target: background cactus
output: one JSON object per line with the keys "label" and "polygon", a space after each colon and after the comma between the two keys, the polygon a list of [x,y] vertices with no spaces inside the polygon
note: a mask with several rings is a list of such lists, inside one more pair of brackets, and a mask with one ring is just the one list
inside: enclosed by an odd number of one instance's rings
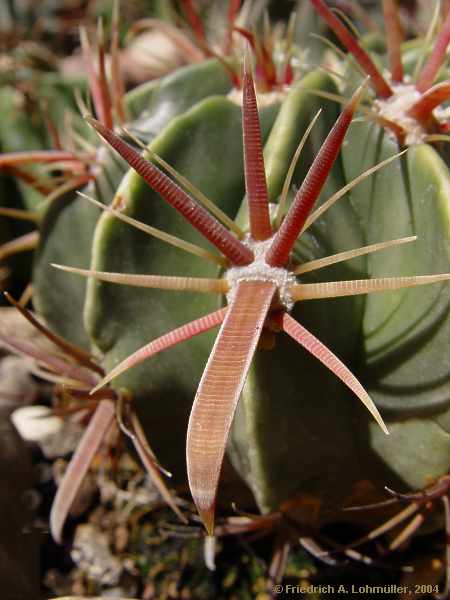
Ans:
{"label": "background cactus", "polygon": [[[361,482],[370,481],[361,503],[376,501],[383,484],[400,491],[422,489],[449,472],[449,376],[446,356],[449,334],[448,291],[445,284],[362,296],[302,302],[293,314],[356,373],[370,393],[391,431],[387,439],[334,375],[288,340],[277,337],[274,350],[258,348],[234,420],[228,449],[233,465],[251,489],[261,512],[273,512],[294,496],[312,497],[321,509],[314,527],[345,518],[335,513],[344,503],[351,503]],[[178,296],[169,292],[140,289],[76,277],[52,268],[52,263],[106,272],[213,277],[221,273],[221,266],[174,248],[124,223],[116,215],[77,196],[74,190],[46,207],[40,226],[40,239],[33,266],[34,307],[52,328],[72,342],[99,352],[106,373],[143,344],[191,320],[220,308],[220,301],[208,295]],[[449,273],[449,178],[445,148],[425,140],[348,191],[348,195],[320,217],[295,246],[292,259],[301,263],[366,245],[417,235],[416,242],[343,262],[303,276],[301,283]],[[125,103],[127,129],[198,188],[241,227],[247,227],[242,146],[241,107],[226,95],[234,85],[221,61],[213,58],[183,69],[129,93]],[[340,67],[346,80],[319,69],[291,82],[266,105],[264,92],[258,95],[269,200],[278,203],[297,145],[320,107],[323,112],[310,134],[295,169],[288,195],[288,206],[328,131],[339,115],[338,96],[348,97],[358,79],[348,62],[335,55],[332,68]],[[188,414],[215,335],[208,332],[129,371],[111,384],[117,390],[129,390],[158,459],[182,481],[185,468],[184,448]],[[211,251],[199,235],[145,186],[143,180],[109,149],[99,146],[85,193],[129,218],[133,218]],[[319,205],[362,173],[399,152],[398,138],[363,109],[349,130],[340,155],[318,200]],[[405,71],[422,51],[409,41],[404,47]],[[382,44],[377,42],[374,61],[383,65]],[[84,129],[90,144],[96,139]],[[124,131],[121,137],[136,144]],[[240,66],[229,63],[238,75]]]}

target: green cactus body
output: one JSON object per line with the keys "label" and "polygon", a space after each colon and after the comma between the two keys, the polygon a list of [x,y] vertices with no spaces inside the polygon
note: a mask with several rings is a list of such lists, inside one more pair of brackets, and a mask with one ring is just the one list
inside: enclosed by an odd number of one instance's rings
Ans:
{"label": "green cactus body", "polygon": [[[251,486],[262,510],[272,510],[295,492],[311,493],[330,503],[350,494],[349,483],[360,478],[371,479],[379,485],[420,489],[448,472],[450,464],[449,413],[449,373],[447,353],[449,335],[448,294],[445,287],[434,286],[369,295],[362,306],[345,306],[337,299],[332,306],[327,300],[324,310],[328,316],[340,306],[344,316],[333,315],[348,335],[343,344],[330,339],[335,328],[322,317],[317,327],[311,326],[338,354],[349,361],[387,420],[391,434],[387,439],[375,424],[365,422],[365,418],[334,391],[330,392],[319,366],[310,364],[303,373],[296,351],[289,357],[289,343],[279,340],[275,352],[259,351],[249,375],[234,423],[231,451],[235,463]],[[373,278],[449,271],[449,177],[445,147],[436,148],[423,143],[412,147],[401,161],[395,161],[353,189],[349,195],[353,214],[345,220],[365,245],[416,234],[418,239],[413,244],[368,256],[362,264],[366,274]],[[374,123],[353,122],[343,146],[341,168],[342,185],[400,150],[394,136]],[[402,45],[403,73],[413,77],[419,59],[426,61],[432,50],[423,48],[423,41],[413,40]],[[378,66],[386,68],[385,42],[373,34],[363,42]],[[343,90],[346,96],[360,78],[352,63],[345,71],[348,83]],[[318,318],[319,308],[305,303],[294,310],[308,320],[308,310]],[[271,167],[271,139],[266,148],[268,187],[274,186]],[[444,64],[435,79],[437,83],[448,80],[448,70]],[[325,224],[328,240],[333,228],[331,222]],[[335,437],[345,430],[344,440]],[[319,236],[314,249],[321,249]],[[345,427],[337,425],[340,418],[346,423]],[[333,208],[325,221],[335,215]],[[290,123],[297,122],[293,112]]]}
{"label": "green cactus body", "polygon": [[[382,441],[370,425],[372,443],[375,451],[409,487],[420,488],[449,470],[450,443],[448,422],[450,382],[446,348],[450,333],[448,310],[448,293],[445,288],[438,287],[408,290],[370,296],[366,302],[363,323],[363,352],[360,357],[362,378],[375,401],[391,423],[391,437]],[[383,274],[392,276],[442,271],[449,269],[449,174],[445,163],[431,146],[423,144],[411,147],[402,166],[394,164],[352,192],[351,201],[358,212],[367,242],[414,234],[418,237],[416,243],[383,256],[368,256],[368,270],[373,277]],[[396,143],[380,130],[363,123],[355,123],[349,133],[349,145],[343,149],[344,168],[348,177],[397,151]]]}
{"label": "green cactus body", "polygon": [[[262,512],[272,511],[298,493],[315,496],[325,509],[323,517],[350,498],[355,484],[368,479],[378,486],[421,488],[449,470],[449,374],[445,355],[449,336],[448,297],[442,284],[418,289],[378,293],[365,300],[361,296],[300,302],[292,313],[356,372],[387,419],[392,434],[387,439],[357,404],[349,391],[329,372],[287,338],[277,337],[274,350],[257,350],[234,419],[229,446],[231,460],[252,491]],[[149,340],[221,306],[222,298],[205,295],[179,296],[166,292],[139,289],[91,280],[86,288],[84,279],[69,277],[48,267],[53,262],[107,272],[216,277],[221,267],[156,241],[115,218],[71,196],[50,207],[45,217],[34,272],[36,306],[52,327],[73,341],[101,351],[107,372]],[[299,278],[301,283],[429,274],[449,271],[449,176],[444,162],[432,147],[423,143],[354,188],[349,196],[325,213],[293,248],[292,260],[299,263],[369,244],[417,234],[416,243],[347,262]],[[224,96],[230,88],[226,74],[216,61],[185,69],[129,95],[132,132],[202,191],[230,217],[245,225],[246,209],[239,210],[244,192],[241,109]],[[205,333],[122,375],[112,386],[130,390],[157,455],[169,469],[184,472],[185,433],[190,407],[214,337]],[[277,203],[296,146],[318,108],[323,107],[323,116],[309,137],[293,181],[300,182],[339,112],[336,104],[309,92],[338,93],[330,76],[314,71],[293,88],[280,104],[261,111],[269,200]],[[87,191],[129,216],[204,247],[201,236],[144,184],[143,179],[108,152],[101,174]],[[373,123],[357,122],[353,123],[319,199],[319,204],[371,166],[397,152],[397,143]]]}
{"label": "green cactus body", "polygon": [[[449,411],[450,389],[450,372],[446,358],[450,327],[448,315],[449,302],[447,289],[438,286],[411,290],[406,289],[367,297],[362,325],[362,349],[359,366],[362,381],[387,420],[391,433],[390,437],[382,439],[369,423],[369,443],[375,462],[380,461],[390,469],[401,485],[414,489],[421,489],[449,471],[450,463]],[[358,215],[366,243],[410,235],[417,235],[417,241],[403,248],[368,256],[367,266],[370,277],[403,275],[448,271],[450,241],[448,152],[445,144],[434,145],[419,143],[411,146],[401,163],[393,163],[354,189],[349,198]],[[389,130],[369,122],[354,122],[350,128],[342,153],[345,176],[348,180],[400,150],[397,141]],[[410,40],[402,45],[401,55],[405,76],[415,81],[434,47],[425,48],[423,40]],[[382,46],[376,47],[370,44],[365,47],[376,52],[372,56],[380,68],[386,69],[386,55]],[[434,83],[447,82],[450,74],[447,64],[442,64]],[[353,71],[347,67],[347,75]]]}
{"label": "green cactus body", "polygon": [[[389,438],[352,403],[351,395],[309,356],[299,357],[298,349],[289,340],[278,339],[275,351],[260,350],[253,363],[235,418],[230,450],[235,464],[249,483],[262,510],[275,510],[281,502],[299,493],[315,495],[329,508],[341,505],[357,481],[371,480],[379,487],[422,489],[450,469],[448,340],[449,336],[448,293],[444,285],[369,295],[363,304],[336,299],[302,303],[293,311],[332,349],[351,365],[382,412],[390,431]],[[327,252],[413,235],[418,235],[417,241],[404,247],[370,255],[363,263],[348,262],[348,272],[319,272],[325,280],[358,278],[362,270],[370,277],[400,276],[449,271],[449,177],[446,165],[431,146],[424,144],[410,149],[402,163],[395,161],[352,190],[346,214],[342,205],[331,210],[313,233],[312,255],[320,251],[323,239],[328,243]],[[364,171],[398,151],[397,144],[376,126],[365,123],[353,123],[343,147],[340,175],[321,196],[326,199],[332,192]],[[298,242],[297,251],[304,261],[304,247]],[[268,184],[270,189],[270,158],[268,154]]]}

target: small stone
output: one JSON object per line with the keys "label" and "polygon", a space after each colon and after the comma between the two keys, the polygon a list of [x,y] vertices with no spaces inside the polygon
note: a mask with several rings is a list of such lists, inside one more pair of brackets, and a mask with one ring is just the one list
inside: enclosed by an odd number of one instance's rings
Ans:
{"label": "small stone", "polygon": [[29,442],[37,443],[46,457],[51,459],[68,454],[75,449],[83,433],[83,429],[81,425],[73,420],[69,419],[65,421],[60,417],[53,415],[52,411],[49,407],[40,405],[35,405],[17,408],[11,415],[11,419],[14,425],[23,439]]}
{"label": "small stone", "polygon": [[108,537],[97,528],[90,524],[85,524],[77,526],[73,547],[71,554],[72,558],[77,565],[79,569],[85,572],[87,576],[102,585],[114,586],[118,584],[122,571],[122,566],[119,560],[113,556],[110,550]]}
{"label": "small stone", "polygon": [[115,530],[114,535],[114,544],[115,548],[118,553],[123,553],[127,547],[129,539],[129,535],[128,528],[120,524]]}
{"label": "small stone", "polygon": [[38,405],[19,407],[11,415],[11,419],[18,432],[24,440],[38,443],[53,436],[61,430],[63,426],[63,420],[59,417],[53,415],[51,409],[46,406]]}

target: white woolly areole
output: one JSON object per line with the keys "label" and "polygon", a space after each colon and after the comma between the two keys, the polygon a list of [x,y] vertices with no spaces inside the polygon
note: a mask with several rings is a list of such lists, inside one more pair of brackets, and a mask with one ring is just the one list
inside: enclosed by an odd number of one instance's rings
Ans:
{"label": "white woolly areole", "polygon": [[390,85],[393,92],[392,96],[384,100],[378,99],[374,102],[380,115],[396,123],[406,131],[405,144],[412,145],[422,143],[427,133],[418,121],[406,114],[412,106],[421,98],[421,94],[414,85],[399,83]]}
{"label": "white woolly areole", "polygon": [[241,281],[254,281],[271,282],[276,284],[278,292],[279,300],[284,307],[289,311],[293,308],[294,304],[293,300],[289,292],[290,287],[297,283],[295,276],[293,273],[284,268],[270,266],[265,261],[265,256],[273,241],[273,237],[263,241],[254,241],[248,235],[243,241],[244,245],[251,249],[254,254],[255,258],[253,262],[246,266],[237,266],[229,268],[225,273],[225,277],[229,284],[230,289],[227,295],[228,303],[231,303],[237,288],[237,284]]}
{"label": "white woolly areole", "polygon": [[[283,100],[286,96],[289,90],[289,86],[284,86],[280,89],[267,92],[257,92],[257,100],[258,108],[264,108],[272,105]],[[242,107],[242,90],[233,87],[227,95],[227,99],[241,107]]]}
{"label": "white woolly areole", "polygon": [[446,123],[450,118],[450,107],[437,106],[433,111],[434,116],[435,116],[440,123]]}

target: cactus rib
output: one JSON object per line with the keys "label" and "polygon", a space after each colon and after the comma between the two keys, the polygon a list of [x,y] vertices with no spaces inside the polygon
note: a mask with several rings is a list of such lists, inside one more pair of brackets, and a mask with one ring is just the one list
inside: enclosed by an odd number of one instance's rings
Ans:
{"label": "cactus rib", "polygon": [[343,383],[349,387],[362,402],[372,415],[385,434],[390,434],[377,408],[366,391],[357,379],[335,354],[330,351],[325,345],[287,313],[282,313],[281,320],[282,330],[300,344],[336,375]]}

